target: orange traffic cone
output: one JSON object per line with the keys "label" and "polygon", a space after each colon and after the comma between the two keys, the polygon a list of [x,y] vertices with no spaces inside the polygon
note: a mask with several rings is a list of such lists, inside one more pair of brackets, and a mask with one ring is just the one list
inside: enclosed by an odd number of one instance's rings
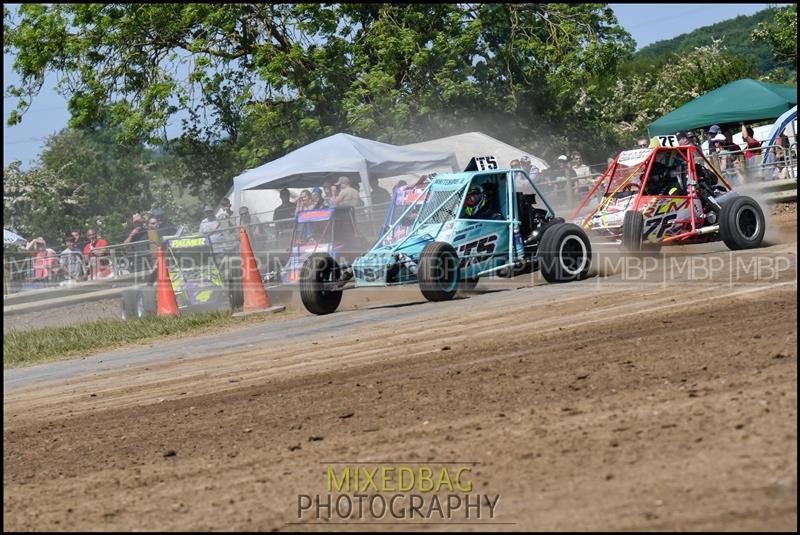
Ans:
{"label": "orange traffic cone", "polygon": [[245,228],[240,228],[240,244],[242,267],[242,279],[244,303],[243,308],[243,314],[254,312],[273,312],[286,309],[282,306],[272,306],[262,280],[251,246],[250,241]]}
{"label": "orange traffic cone", "polygon": [[179,314],[177,302],[167,268],[163,246],[159,246],[157,252],[157,316],[178,316]]}

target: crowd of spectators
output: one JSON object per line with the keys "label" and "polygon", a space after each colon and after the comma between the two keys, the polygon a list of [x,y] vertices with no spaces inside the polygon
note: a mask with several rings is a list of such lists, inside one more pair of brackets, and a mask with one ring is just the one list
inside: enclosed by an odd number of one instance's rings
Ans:
{"label": "crowd of spectators", "polygon": [[[290,190],[286,188],[279,191],[281,203],[273,212],[273,218],[276,227],[279,231],[292,228],[293,224],[291,220],[302,211],[341,206],[359,207],[365,205],[361,198],[359,183],[346,176],[341,176],[335,183],[330,180],[324,181],[321,187],[315,187],[311,189],[303,189],[293,202]],[[376,178],[371,178],[369,182],[373,205],[381,205],[391,202],[392,194],[380,186]]]}
{"label": "crowd of spectators", "polygon": [[[749,125],[741,123],[741,133],[745,149],[732,141],[733,132],[712,124],[704,133],[708,145],[706,156],[711,164],[735,186],[750,181],[754,168],[762,163],[766,164],[764,180],[778,180],[788,177],[788,161],[796,158],[787,136],[781,133],[776,147],[766,150]],[[61,280],[80,281],[108,277],[112,270],[108,241],[102,238],[96,229],[88,229],[84,239],[77,229],[64,238],[64,249],[59,253],[48,247],[41,236],[33,240],[26,247],[33,257],[32,281],[37,283]],[[294,200],[288,188],[280,189],[281,204],[272,211],[273,228],[279,232],[293,228],[295,216],[301,211],[340,206],[364,206],[360,193],[360,182],[341,175],[337,181],[325,180],[321,186],[302,190]],[[570,196],[584,194],[592,187],[602,169],[596,168],[594,173],[584,162],[580,152],[574,150],[569,158],[566,154],[558,155],[553,166],[543,171],[534,166],[527,155],[510,161],[509,167],[524,170],[537,184],[550,185],[559,193],[568,192]],[[133,271],[145,270],[148,256],[155,252],[155,245],[163,236],[176,235],[178,228],[166,217],[163,209],[156,208],[146,217],[139,213],[132,214],[130,230],[123,242]],[[266,237],[261,219],[244,206],[234,215],[229,198],[223,198],[217,207],[206,205],[198,231],[209,236],[210,241],[217,246],[238,243],[238,236],[224,230],[247,225],[252,238],[258,239]],[[388,204],[397,188],[407,185],[405,181],[398,182],[390,192],[381,187],[376,178],[371,178],[369,184],[372,203],[378,205]],[[679,144],[692,144],[702,148],[700,139],[693,131],[678,132]],[[515,182],[517,191],[527,192],[532,189],[522,173],[518,173]],[[645,135],[637,139],[636,148],[648,148],[652,143]]]}
{"label": "crowd of spectators", "polygon": [[[96,228],[88,228],[84,239],[80,230],[72,230],[63,240],[64,249],[59,253],[47,246],[43,237],[38,237],[26,244],[26,249],[33,257],[30,281],[36,286],[52,282],[94,280],[110,277],[113,272],[112,260],[109,241],[102,237]],[[131,216],[131,228],[123,242],[124,250],[122,254],[129,263],[127,269],[134,272],[146,269],[148,255],[155,251],[151,244],[159,241],[162,236],[175,234],[178,230],[165,216],[164,210],[155,208],[145,223],[146,218],[137,212]]]}

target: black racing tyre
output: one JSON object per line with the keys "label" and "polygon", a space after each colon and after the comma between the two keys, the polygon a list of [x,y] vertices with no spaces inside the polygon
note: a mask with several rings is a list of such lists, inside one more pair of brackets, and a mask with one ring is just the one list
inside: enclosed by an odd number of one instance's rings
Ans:
{"label": "black racing tyre", "polygon": [[229,273],[226,282],[230,308],[233,309],[241,309],[244,304],[244,297],[240,266],[229,266]]}
{"label": "black racing tyre", "polygon": [[139,308],[141,301],[141,293],[139,289],[135,288],[124,289],[121,296],[122,319],[125,320],[141,317],[145,314],[143,308]]}
{"label": "black racing tyre", "polygon": [[644,221],[642,213],[635,210],[629,210],[624,215],[622,231],[622,245],[624,250],[630,252],[639,252],[643,250],[643,241]]}
{"label": "black racing tyre", "polygon": [[477,278],[466,279],[458,283],[459,289],[465,291],[471,291],[475,289],[479,281],[479,277],[475,277]]}
{"label": "black racing tyre", "polygon": [[145,286],[140,290],[142,307],[143,308],[144,316],[156,315],[157,311],[157,292],[155,286]]}
{"label": "black racing tyre", "polygon": [[592,256],[591,245],[587,235],[579,226],[569,223],[562,223],[549,227],[542,237],[537,253],[539,260],[539,268],[546,281],[550,283],[563,282],[569,282],[586,278],[590,269]]}
{"label": "black racing tyre", "polygon": [[417,276],[422,294],[430,301],[444,301],[452,299],[458,288],[459,260],[455,249],[448,242],[433,242],[427,244],[420,254],[417,271]]}
{"label": "black racing tyre", "polygon": [[565,223],[565,219],[560,217],[554,217],[545,223],[539,228],[539,232],[540,242],[542,237],[548,228],[557,224]]}
{"label": "black racing tyre", "polygon": [[753,198],[745,196],[738,196],[723,204],[722,204],[719,223],[720,227],[720,236],[729,249],[734,250],[757,248],[761,243],[765,233],[765,219],[760,206]]}
{"label": "black racing tyre", "polygon": [[155,288],[147,286],[143,288],[129,288],[124,290],[122,294],[122,319],[124,320],[143,317],[156,314],[156,307],[157,309]]}
{"label": "black racing tyre", "polygon": [[308,311],[314,314],[321,315],[332,313],[338,308],[342,298],[342,290],[334,290],[325,287],[324,283],[338,281],[342,272],[336,260],[326,254],[313,254],[304,262],[300,276],[300,294],[302,302]]}

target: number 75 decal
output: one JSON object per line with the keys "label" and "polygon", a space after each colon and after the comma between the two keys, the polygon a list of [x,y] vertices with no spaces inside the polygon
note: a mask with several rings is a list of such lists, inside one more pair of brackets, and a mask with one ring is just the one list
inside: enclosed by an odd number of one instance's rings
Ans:
{"label": "number 75 decal", "polygon": [[658,229],[656,238],[662,238],[668,227],[670,222],[677,218],[678,214],[676,213],[666,215],[648,219],[645,225],[644,237],[648,237]]}

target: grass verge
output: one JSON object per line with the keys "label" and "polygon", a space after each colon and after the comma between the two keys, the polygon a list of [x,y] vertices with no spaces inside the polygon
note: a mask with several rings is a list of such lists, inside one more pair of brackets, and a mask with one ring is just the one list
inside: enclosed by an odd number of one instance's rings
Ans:
{"label": "grass verge", "polygon": [[167,337],[172,339],[254,323],[287,319],[295,314],[288,310],[277,314],[257,315],[234,318],[229,311],[186,315],[175,317],[150,317],[128,320],[103,320],[74,326],[60,327],[49,327],[24,331],[10,330],[3,334],[3,368],[8,369],[78,355],[84,356],[102,350],[145,341],[151,341]]}

